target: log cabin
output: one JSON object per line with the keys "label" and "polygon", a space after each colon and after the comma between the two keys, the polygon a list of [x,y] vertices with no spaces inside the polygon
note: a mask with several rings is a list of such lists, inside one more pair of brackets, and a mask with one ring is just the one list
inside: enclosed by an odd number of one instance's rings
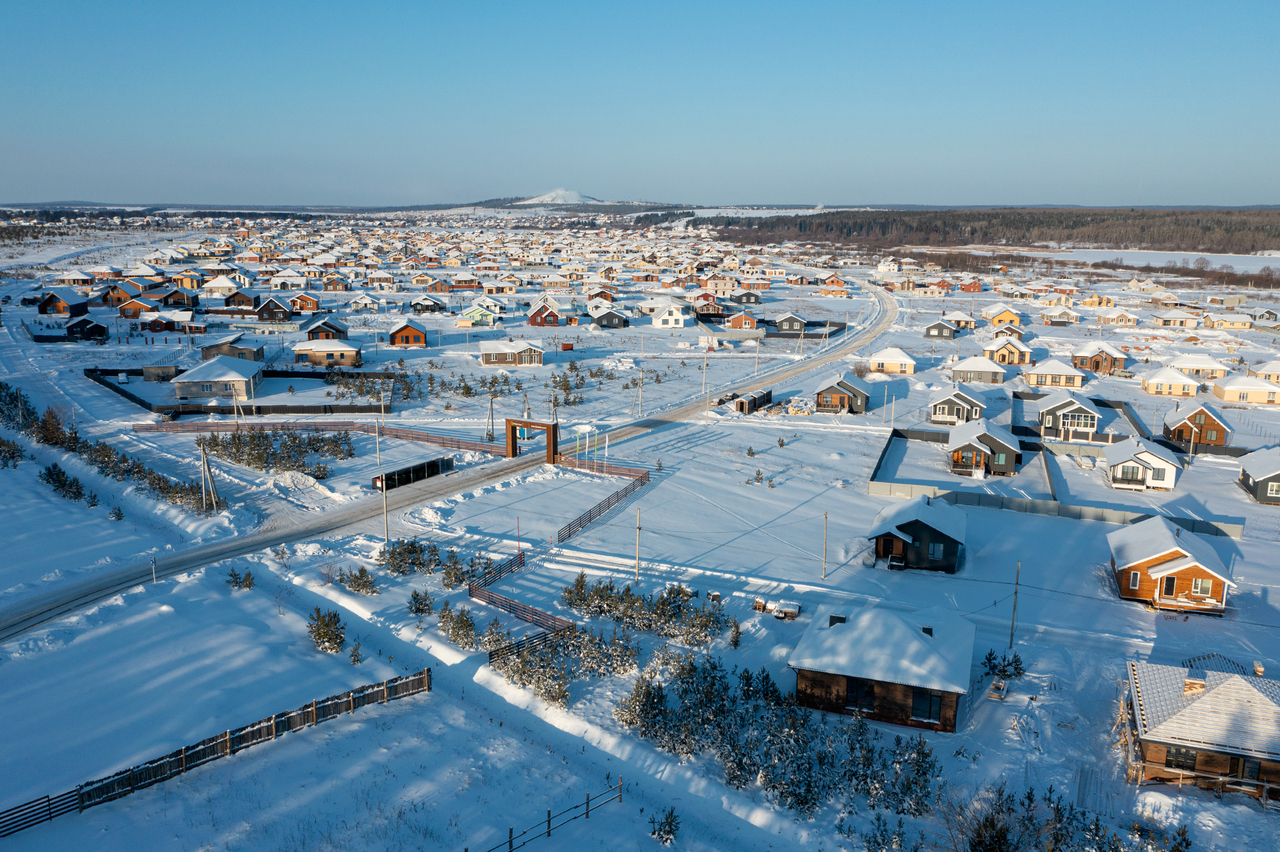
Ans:
{"label": "log cabin", "polygon": [[1163,423],[1163,434],[1165,439],[1188,448],[1194,444],[1217,446],[1226,446],[1231,430],[1220,413],[1210,405],[1188,400],[1179,403],[1164,416]]}
{"label": "log cabin", "polygon": [[823,605],[816,610],[812,622],[788,659],[788,667],[796,672],[796,703],[821,711],[862,716],[870,720],[940,732],[954,732],[964,723],[975,639],[975,626],[956,611],[935,607],[906,614],[879,608]]}

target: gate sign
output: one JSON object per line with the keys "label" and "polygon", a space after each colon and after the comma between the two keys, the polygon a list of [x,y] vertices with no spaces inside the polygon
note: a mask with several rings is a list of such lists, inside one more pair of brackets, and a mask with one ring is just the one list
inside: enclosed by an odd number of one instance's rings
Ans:
{"label": "gate sign", "polygon": [[388,472],[372,477],[372,488],[376,491],[382,491],[382,483],[384,474],[386,479],[386,491],[452,471],[454,467],[454,460],[450,457],[444,457]]}

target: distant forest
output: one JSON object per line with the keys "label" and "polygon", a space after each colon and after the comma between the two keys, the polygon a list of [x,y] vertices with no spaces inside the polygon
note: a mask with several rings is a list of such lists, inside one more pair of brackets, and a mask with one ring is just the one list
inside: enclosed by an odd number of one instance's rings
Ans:
{"label": "distant forest", "polygon": [[799,216],[785,215],[759,218],[726,216],[703,219],[698,224],[720,229],[721,237],[747,245],[797,241],[855,244],[866,249],[882,249],[900,246],[957,246],[973,244],[1019,246],[1053,243],[1112,249],[1141,249],[1206,253],[1246,254],[1280,247],[1280,209],[990,209],[966,210],[888,211],[841,211]]}

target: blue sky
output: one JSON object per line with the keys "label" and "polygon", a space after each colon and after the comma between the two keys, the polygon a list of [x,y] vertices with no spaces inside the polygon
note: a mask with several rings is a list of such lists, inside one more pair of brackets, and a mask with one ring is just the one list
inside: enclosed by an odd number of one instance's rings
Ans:
{"label": "blue sky", "polygon": [[569,188],[597,197],[691,203],[1146,204],[1280,204],[1280,3],[1131,2],[630,3],[22,3],[0,0],[0,202],[53,201],[388,205],[464,201]]}

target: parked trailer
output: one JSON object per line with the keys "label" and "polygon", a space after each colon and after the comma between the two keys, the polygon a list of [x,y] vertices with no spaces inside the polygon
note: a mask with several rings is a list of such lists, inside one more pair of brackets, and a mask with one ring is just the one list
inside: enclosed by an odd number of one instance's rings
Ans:
{"label": "parked trailer", "polygon": [[[385,472],[388,490],[407,485],[432,477],[450,472],[454,469],[454,460],[450,457],[443,457],[392,471]],[[372,488],[376,491],[382,490],[382,484],[383,474],[372,477]]]}

